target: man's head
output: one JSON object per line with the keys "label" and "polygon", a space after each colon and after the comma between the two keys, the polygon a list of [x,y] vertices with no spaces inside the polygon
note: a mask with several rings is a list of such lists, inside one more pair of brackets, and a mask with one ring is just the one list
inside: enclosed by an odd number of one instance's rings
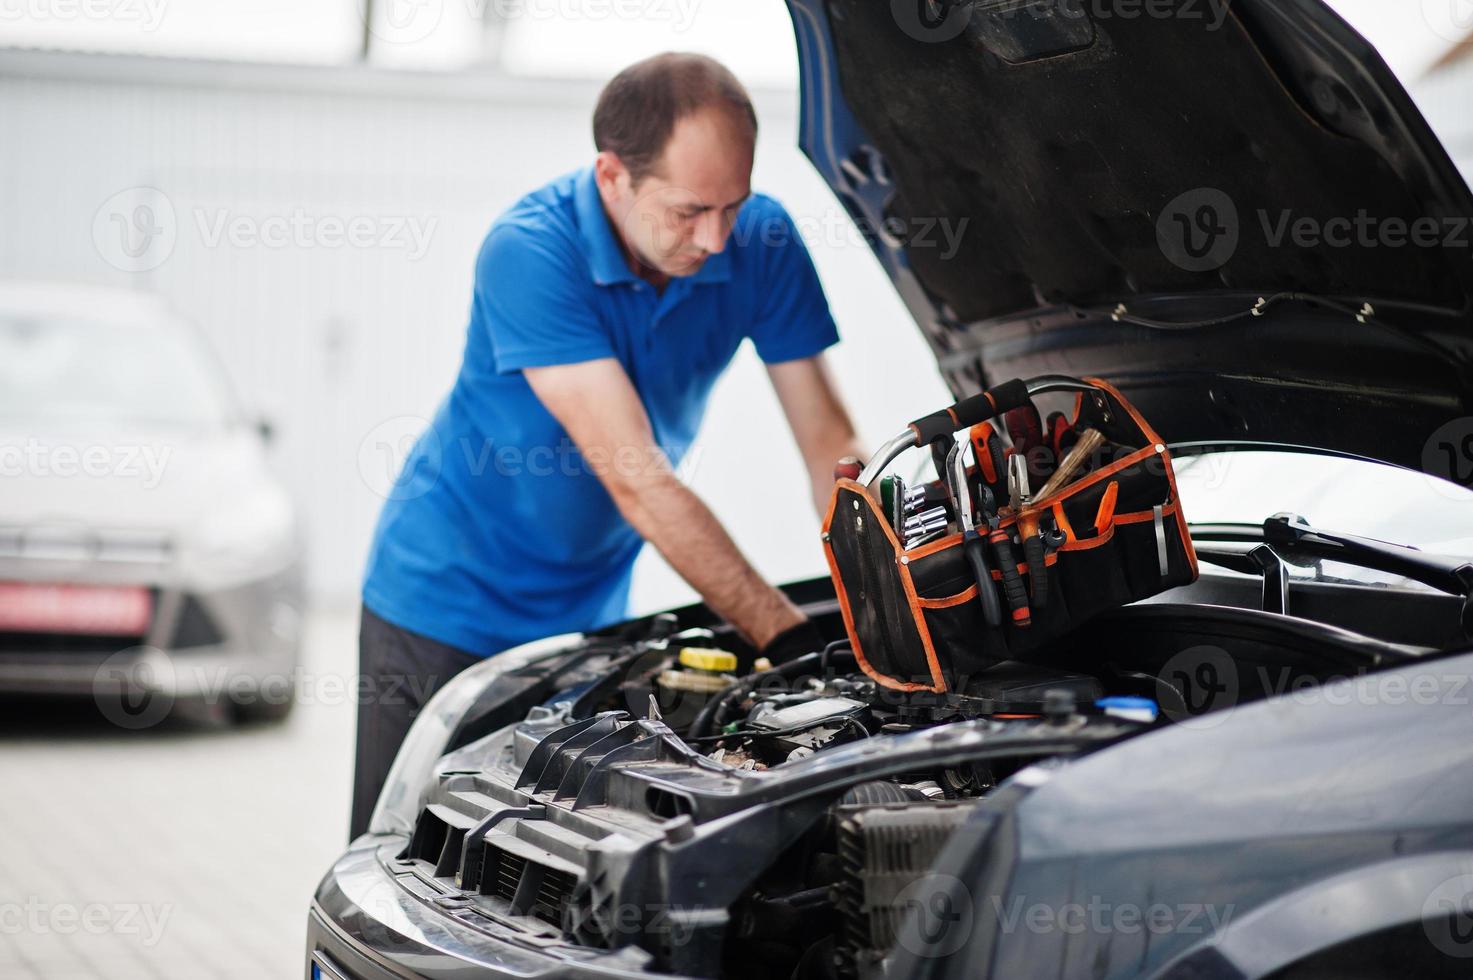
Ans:
{"label": "man's head", "polygon": [[747,91],[729,70],[712,59],[696,54],[666,53],[641,61],[621,71],[604,87],[594,113],[595,171],[601,197],[625,249],[643,275],[684,276],[696,273],[708,256],[723,249],[739,208],[749,194],[757,122]]}

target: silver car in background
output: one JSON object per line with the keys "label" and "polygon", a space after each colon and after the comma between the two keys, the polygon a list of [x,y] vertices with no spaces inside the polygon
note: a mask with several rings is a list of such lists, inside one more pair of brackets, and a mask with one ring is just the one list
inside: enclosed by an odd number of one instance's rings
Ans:
{"label": "silver car in background", "polygon": [[0,283],[0,693],[74,695],[94,698],[104,715],[126,728],[144,728],[172,714],[215,720],[282,719],[291,709],[302,610],[301,541],[292,501],[266,467],[267,427],[247,417],[196,329],[156,299],[132,292],[61,284]]}

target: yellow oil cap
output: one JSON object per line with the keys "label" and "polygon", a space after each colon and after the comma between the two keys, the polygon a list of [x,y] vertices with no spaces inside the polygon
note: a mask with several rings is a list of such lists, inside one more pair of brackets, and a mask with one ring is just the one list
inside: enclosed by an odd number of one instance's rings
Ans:
{"label": "yellow oil cap", "polygon": [[678,656],[679,663],[684,667],[717,672],[727,672],[737,669],[737,656],[727,651],[711,649],[687,647],[680,650]]}

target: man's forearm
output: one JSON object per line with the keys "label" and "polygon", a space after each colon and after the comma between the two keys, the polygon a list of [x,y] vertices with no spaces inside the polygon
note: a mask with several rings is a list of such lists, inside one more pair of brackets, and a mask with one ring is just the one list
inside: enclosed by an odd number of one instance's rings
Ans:
{"label": "man's forearm", "polygon": [[803,615],[780,591],[767,584],[745,558],[710,509],[692,491],[672,475],[652,476],[615,492],[616,503],[633,526],[704,599],[710,607],[740,631],[754,646],[761,648],[777,634],[803,620]]}

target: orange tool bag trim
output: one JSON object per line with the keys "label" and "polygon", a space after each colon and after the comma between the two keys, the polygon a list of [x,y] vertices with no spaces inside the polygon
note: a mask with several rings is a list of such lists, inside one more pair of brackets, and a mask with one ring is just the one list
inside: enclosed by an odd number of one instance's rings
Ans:
{"label": "orange tool bag trim", "polygon": [[[908,552],[868,487],[854,480],[838,480],[823,525],[824,549],[848,636],[861,669],[878,683],[893,690],[944,692],[963,689],[968,676],[1004,660],[1025,659],[1083,626],[1096,614],[1196,580],[1197,562],[1177,493],[1170,455],[1153,429],[1115,388],[1098,379],[1085,379],[1092,393],[1076,395],[1067,424],[1072,434],[1095,428],[1106,440],[1069,483],[1047,499],[1029,501],[1022,515],[1002,510],[998,529],[1012,535],[1012,551],[1031,593],[1029,616],[1009,607],[994,550],[987,548],[990,583],[979,583],[966,555],[960,527]],[[937,417],[953,424],[974,447],[995,455],[975,468],[981,483],[995,484],[992,461],[1005,453],[993,441],[1006,437],[964,410],[965,402],[911,426],[919,447],[923,435],[934,438]],[[1017,533],[1020,517],[1025,528],[1041,526],[1060,531],[1059,546],[1047,551],[1040,600]],[[992,588],[1000,599],[1001,622],[993,627],[985,618],[979,588]],[[989,393],[980,411],[1011,407]],[[980,521],[975,525],[985,541],[990,530]],[[993,391],[1018,390],[1019,381]]]}

